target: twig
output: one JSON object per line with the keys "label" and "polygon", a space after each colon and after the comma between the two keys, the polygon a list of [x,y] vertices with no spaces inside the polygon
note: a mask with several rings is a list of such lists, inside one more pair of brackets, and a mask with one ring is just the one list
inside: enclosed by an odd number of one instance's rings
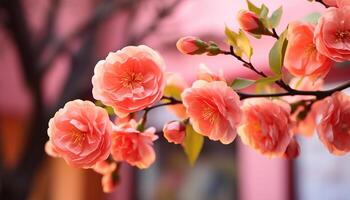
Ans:
{"label": "twig", "polygon": [[180,101],[174,98],[170,97],[163,97],[162,100],[169,100],[170,102],[163,103],[155,105],[151,107],[149,107],[145,109],[144,110],[143,117],[142,115],[141,122],[141,127],[144,127],[147,121],[147,118],[148,112],[156,108],[166,106],[178,104],[180,104],[183,102],[181,101]]}
{"label": "twig", "polygon": [[321,4],[325,7],[328,8],[329,6],[321,0],[315,0],[315,2],[317,2]]}
{"label": "twig", "polygon": [[171,5],[165,6],[159,10],[158,10],[157,14],[150,25],[145,28],[140,34],[134,37],[131,37],[127,43],[128,44],[135,44],[142,40],[146,38],[150,35],[155,31],[157,30],[159,26],[161,21],[165,19],[167,17],[171,15],[176,8],[181,2],[183,0],[173,0],[175,1],[170,4]]}
{"label": "twig", "polygon": [[272,31],[273,35],[272,36],[277,39],[279,39],[279,36],[276,31],[275,28],[272,28]]}
{"label": "twig", "polygon": [[350,81],[348,82],[343,84],[335,88],[329,90],[319,91],[309,91],[293,90],[289,92],[280,93],[264,94],[250,94],[239,92],[236,93],[240,96],[240,99],[252,98],[267,97],[271,97],[290,96],[300,95],[307,96],[315,96],[317,100],[320,100],[328,96],[329,96],[338,91],[340,91],[349,87],[350,87]]}
{"label": "twig", "polygon": [[94,14],[89,18],[85,24],[84,24],[79,28],[64,38],[58,40],[54,40],[52,44],[51,43],[52,49],[51,54],[47,56],[47,59],[39,65],[39,70],[40,74],[44,74],[45,72],[57,57],[57,55],[61,54],[69,45],[73,40],[84,35],[84,34],[90,30],[96,29],[97,26],[103,21],[110,16],[115,11],[119,9],[123,9],[129,7],[133,1],[107,1],[107,3],[105,3],[99,6],[96,10]]}

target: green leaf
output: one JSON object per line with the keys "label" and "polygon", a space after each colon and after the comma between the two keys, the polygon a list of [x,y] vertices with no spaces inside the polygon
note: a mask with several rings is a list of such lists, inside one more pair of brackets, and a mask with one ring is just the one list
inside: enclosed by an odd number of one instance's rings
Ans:
{"label": "green leaf", "polygon": [[283,7],[281,6],[276,10],[275,10],[269,19],[269,22],[271,26],[271,28],[273,28],[277,27],[280,21],[281,17],[283,13]]}
{"label": "green leaf", "polygon": [[248,58],[250,60],[251,57],[253,53],[253,49],[248,38],[242,30],[240,28],[237,40],[237,45]]}
{"label": "green leaf", "polygon": [[235,54],[239,56],[240,57],[242,57],[242,54],[244,54],[250,59],[253,53],[253,49],[248,38],[242,30],[239,30],[239,33],[236,33],[226,26],[225,29],[225,34],[227,38],[227,42],[232,46],[234,47]]}
{"label": "green leaf", "polygon": [[95,105],[101,107],[105,109],[109,115],[115,115],[114,109],[110,106],[108,106],[104,104],[99,100],[97,100],[96,102],[95,100]]}
{"label": "green leaf", "polygon": [[320,17],[321,17],[321,13],[318,12],[314,12],[308,15],[303,18],[303,21],[315,24],[317,24]]}
{"label": "green leaf", "polygon": [[173,85],[166,85],[165,89],[164,90],[164,96],[168,97],[172,97],[176,99],[177,100],[181,100],[181,97],[182,89],[177,86]]}
{"label": "green leaf", "polygon": [[240,78],[236,78],[231,84],[231,88],[235,90],[239,90],[247,87],[253,84],[254,84],[255,81],[253,80],[246,79]]}
{"label": "green leaf", "polygon": [[267,77],[260,78],[260,79],[255,82],[256,84],[256,91],[259,92],[263,91],[263,87],[264,88],[269,85],[275,83],[275,81],[280,80],[282,76],[283,75],[279,74],[278,75]]}
{"label": "green leaf", "polygon": [[225,26],[225,34],[227,38],[227,42],[232,46],[236,47],[237,46],[237,42],[236,42],[238,35],[238,34],[231,30],[229,27]]}
{"label": "green leaf", "polygon": [[248,7],[249,11],[251,11],[258,15],[259,16],[261,12],[261,9],[254,5],[251,1],[247,0],[246,0]]}
{"label": "green leaf", "polygon": [[186,154],[191,165],[194,165],[200,153],[203,146],[204,141],[204,137],[195,131],[190,123],[189,122],[186,126],[186,134],[184,143],[183,147]]}
{"label": "green leaf", "polygon": [[287,45],[288,42],[286,38],[287,32],[287,28],[280,36],[280,37],[275,43],[270,51],[269,56],[269,61],[270,69],[276,74],[281,74],[281,69],[283,65],[283,63],[285,52]]}
{"label": "green leaf", "polygon": [[260,9],[261,11],[259,15],[260,18],[265,19],[267,18],[269,11],[268,7],[264,4],[263,3]]}

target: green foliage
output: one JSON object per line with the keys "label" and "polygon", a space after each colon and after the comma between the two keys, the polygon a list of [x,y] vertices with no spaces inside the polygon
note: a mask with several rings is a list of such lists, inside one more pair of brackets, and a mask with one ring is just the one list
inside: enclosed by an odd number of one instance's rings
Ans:
{"label": "green foliage", "polygon": [[315,24],[317,24],[320,17],[321,17],[321,13],[318,12],[314,12],[308,15],[303,18],[303,21]]}
{"label": "green foliage", "polygon": [[231,84],[231,88],[235,90],[238,90],[243,89],[250,86],[250,85],[254,84],[255,81],[253,80],[246,79],[240,78],[236,78]]}
{"label": "green foliage", "polygon": [[101,107],[105,109],[109,115],[115,115],[114,109],[110,106],[108,106],[104,104],[99,100],[98,99],[95,103],[95,105]]}
{"label": "green foliage", "polygon": [[273,76],[267,77],[265,77],[261,78],[255,82],[256,84],[256,90],[258,93],[262,92],[265,87],[272,84],[281,79],[282,75],[280,74],[278,74]]}
{"label": "green foliage", "polygon": [[273,28],[277,27],[280,22],[282,14],[283,14],[283,8],[281,5],[279,8],[274,11],[269,19],[269,21],[271,28]]}
{"label": "green foliage", "polygon": [[236,56],[237,54],[240,58],[244,54],[246,55],[249,60],[253,54],[253,49],[249,40],[243,31],[240,29],[238,33],[235,32],[226,26],[225,29],[225,34],[227,38],[227,41],[229,45],[233,46]]}
{"label": "green foliage", "polygon": [[270,51],[269,56],[269,61],[270,69],[276,74],[281,74],[281,69],[283,65],[284,57],[286,49],[288,42],[286,38],[287,32],[287,28],[280,36],[280,37],[275,43]]}
{"label": "green foliage", "polygon": [[186,134],[184,143],[183,147],[186,154],[191,165],[194,165],[202,149],[204,141],[204,137],[195,131],[190,123],[189,122],[186,126]]}

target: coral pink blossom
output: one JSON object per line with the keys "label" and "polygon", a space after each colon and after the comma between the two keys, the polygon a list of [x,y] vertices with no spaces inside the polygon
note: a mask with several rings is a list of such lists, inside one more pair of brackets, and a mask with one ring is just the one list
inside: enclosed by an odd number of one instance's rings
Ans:
{"label": "coral pink blossom", "polygon": [[329,6],[336,7],[337,5],[337,0],[323,0],[323,2]]}
{"label": "coral pink blossom", "polygon": [[113,162],[109,163],[108,161],[99,161],[101,162],[96,163],[94,167],[93,168],[94,171],[101,174],[108,174],[114,172],[117,168],[117,163]]}
{"label": "coral pink blossom", "polygon": [[337,155],[341,155],[346,153],[350,151],[350,97],[345,94],[341,92],[337,92],[330,97],[328,97],[321,102],[320,110],[321,118],[320,122],[317,128],[318,134],[320,139],[330,152]]}
{"label": "coral pink blossom", "polygon": [[300,147],[297,141],[295,140],[297,139],[292,139],[287,148],[284,154],[284,158],[285,157],[289,159],[292,159],[297,158],[300,154]]}
{"label": "coral pink blossom", "polygon": [[[301,120],[297,118],[299,114],[304,111],[304,107],[300,106],[296,110],[291,117],[293,121],[297,122],[293,124],[293,132],[297,134],[301,134],[305,136],[312,136],[315,131],[316,125],[317,111],[318,109],[315,104],[311,107],[311,109],[307,114],[305,118]],[[314,91],[321,90],[323,85],[323,79],[312,80],[307,77],[303,77],[305,78],[294,78],[291,80],[289,84],[291,88],[299,90],[308,91]],[[305,96],[297,95],[295,96],[290,96],[283,98],[285,100],[289,103],[297,103],[298,101],[305,100],[311,100],[316,98],[313,96]]]}
{"label": "coral pink blossom", "polygon": [[315,79],[319,77],[324,77],[329,72],[331,65],[331,60],[318,52],[315,45],[313,41],[314,25],[309,23],[294,22],[289,25],[287,39],[288,37],[288,45],[286,51],[284,62],[284,65],[289,72],[293,75],[298,77],[309,76]]}
{"label": "coral pink blossom", "polygon": [[141,110],[153,104],[161,99],[165,85],[164,71],[165,67],[163,60],[157,52],[146,46],[142,45],[140,46],[129,46],[108,55],[106,59],[98,62],[95,68],[92,80],[93,88],[92,92],[95,99],[100,100],[105,104],[113,107],[117,116],[124,117],[130,113]]}
{"label": "coral pink blossom", "polygon": [[245,10],[240,10],[237,17],[239,23],[241,28],[245,31],[252,31],[258,28],[259,28],[259,17],[253,12]]}
{"label": "coral pink blossom", "polygon": [[226,82],[226,79],[224,77],[223,72],[224,71],[220,70],[218,75],[212,72],[206,65],[202,63],[199,67],[199,71],[197,75],[197,79],[200,80],[204,80],[208,82],[217,81],[222,81]]}
{"label": "coral pink blossom", "polygon": [[102,108],[95,106],[92,102],[79,100],[74,100],[65,104],[64,108],[60,109],[49,122],[48,134],[50,138],[48,146],[57,156],[64,158],[69,165],[82,168],[91,168],[98,162],[106,159],[110,153],[112,124],[106,111]]}
{"label": "coral pink blossom", "polygon": [[192,124],[195,131],[215,141],[219,140],[224,144],[229,144],[236,138],[236,129],[241,119],[240,101],[238,96],[231,88],[227,86],[226,82],[220,81],[207,82],[202,80],[198,80],[193,83],[191,88],[186,88],[182,94],[183,103],[186,108]]}
{"label": "coral pink blossom", "polygon": [[154,134],[156,129],[152,127],[147,129],[143,132],[136,130],[135,125],[129,124],[129,125],[125,124],[121,126],[115,126],[113,131],[112,138],[112,147],[111,152],[114,160],[119,161],[125,161],[131,165],[136,166],[141,169],[148,168],[155,160],[155,154],[154,150],[152,146],[154,141],[159,137]]}
{"label": "coral pink blossom", "polygon": [[195,37],[191,36],[186,36],[181,38],[177,41],[176,46],[179,51],[184,54],[189,54],[191,55],[196,53],[201,48],[198,45],[198,41],[199,39]]}
{"label": "coral pink blossom", "polygon": [[166,138],[169,143],[182,144],[184,140],[185,136],[185,128],[184,124],[178,121],[173,121],[166,123],[163,128],[164,137]]}
{"label": "coral pink blossom", "polygon": [[328,8],[319,20],[314,33],[314,39],[316,47],[319,52],[335,61],[340,62],[350,60],[350,23],[349,19],[350,15],[350,6],[344,6],[346,7],[334,8]]}
{"label": "coral pink blossom", "polygon": [[350,1],[348,0],[337,0],[337,6],[341,8],[341,7],[350,6]]}
{"label": "coral pink blossom", "polygon": [[45,145],[45,151],[49,156],[54,157],[59,157],[59,153],[57,152],[56,151],[52,145],[51,141],[47,141]]}
{"label": "coral pink blossom", "polygon": [[[172,97],[178,100],[181,100],[181,94],[184,89],[188,87],[188,86],[187,82],[183,79],[183,77],[176,73],[168,73],[166,76],[167,81],[166,86],[164,92],[164,96],[171,97]],[[177,104],[173,105],[170,105],[166,107],[180,119],[184,119],[188,118],[185,107],[181,104]]]}
{"label": "coral pink blossom", "polygon": [[101,180],[101,181],[103,192],[108,193],[109,193],[113,192],[116,188],[116,187],[118,180],[114,180],[115,178],[114,179],[114,174],[112,173],[107,173],[109,174],[104,174]]}
{"label": "coral pink blossom", "polygon": [[290,130],[290,109],[289,105],[283,102],[279,101],[273,101],[266,99],[261,98],[259,99],[251,99],[245,100],[242,107],[243,113],[243,120],[241,124],[238,129],[238,133],[243,143],[251,147],[262,154],[270,157],[274,157],[283,156],[291,140],[292,134]]}

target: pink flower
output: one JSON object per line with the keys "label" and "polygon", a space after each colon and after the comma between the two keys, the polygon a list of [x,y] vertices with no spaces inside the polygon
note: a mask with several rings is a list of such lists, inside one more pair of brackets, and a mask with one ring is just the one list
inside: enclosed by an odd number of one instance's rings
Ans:
{"label": "pink flower", "polygon": [[238,129],[238,133],[243,143],[251,147],[262,154],[271,157],[276,157],[283,156],[290,142],[292,137],[292,133],[290,130],[290,119],[289,117],[290,109],[289,105],[283,102],[279,101],[273,101],[266,99],[261,98],[259,99],[251,99],[245,100],[242,108],[243,112],[243,121]]}
{"label": "pink flower", "polygon": [[289,72],[293,75],[299,77],[309,76],[313,79],[326,76],[330,69],[331,65],[331,60],[318,52],[315,45],[313,41],[313,35],[315,27],[313,24],[308,23],[294,22],[289,25],[287,39],[288,37],[288,45],[286,51],[284,62],[284,65]]}
{"label": "pink flower", "polygon": [[337,7],[337,0],[323,0],[323,2],[329,6],[336,7]]}
{"label": "pink flower", "polygon": [[165,82],[164,73],[165,65],[159,54],[147,46],[142,45],[140,46],[129,46],[108,55],[106,59],[98,62],[95,68],[92,80],[93,88],[92,92],[95,99],[100,100],[105,104],[112,106],[119,117],[124,117],[130,113],[141,110],[153,104],[162,98]]}
{"label": "pink flower", "polygon": [[236,127],[239,123],[241,119],[240,101],[238,96],[231,88],[227,86],[226,82],[220,81],[207,82],[202,80],[198,80],[193,83],[191,88],[186,88],[182,94],[183,103],[186,108],[192,124],[195,131],[205,136],[209,137],[209,139],[216,141],[220,140],[224,144],[229,144],[236,138]]}
{"label": "pink flower", "polygon": [[178,121],[173,121],[166,123],[163,128],[164,137],[166,138],[169,143],[182,144],[184,140],[185,136],[185,128],[184,124]]}
{"label": "pink flower", "polygon": [[98,162],[106,159],[110,153],[111,139],[111,124],[112,124],[106,111],[102,108],[95,106],[92,102],[79,100],[74,100],[65,104],[64,108],[60,109],[49,122],[48,134],[50,138],[47,148],[49,152],[53,152],[54,155],[61,157],[71,166],[83,168],[91,168]]}
{"label": "pink flower", "polygon": [[350,60],[350,24],[349,20],[350,14],[350,6],[346,6],[339,8],[328,8],[327,10],[319,20],[314,33],[314,39],[316,46],[317,50],[322,54],[330,58],[335,61],[340,62]]}
{"label": "pink flower", "polygon": [[177,49],[182,53],[191,55],[196,54],[200,52],[204,53],[205,51],[205,49],[208,45],[204,42],[198,38],[191,36],[187,36],[179,39],[176,44]]}
{"label": "pink flower", "polygon": [[320,110],[321,118],[320,122],[317,128],[318,134],[320,139],[330,152],[336,155],[341,155],[346,153],[350,151],[350,96],[348,96],[342,92],[336,92],[330,97],[328,97],[321,102]]}
{"label": "pink flower", "polygon": [[113,192],[116,188],[116,187],[118,180],[114,180],[115,178],[114,179],[114,174],[112,173],[107,173],[109,174],[104,174],[101,180],[101,181],[103,192],[108,193],[109,193]]}
{"label": "pink flower", "polygon": [[[181,100],[181,94],[184,89],[188,87],[188,85],[184,79],[183,78],[183,77],[176,73],[168,73],[166,77],[167,81],[166,86],[164,92],[164,96],[171,97],[172,97],[178,100]],[[176,105],[172,105],[165,107],[168,109],[173,113],[180,119],[184,119],[188,118],[185,107],[181,104],[174,104]]]}
{"label": "pink flower", "polygon": [[93,168],[94,171],[103,175],[106,174],[113,173],[117,168],[117,163],[113,162],[109,163],[108,161],[101,161],[97,163],[96,163],[94,167]]}
{"label": "pink flower", "polygon": [[350,1],[348,0],[336,0],[337,2],[337,6],[341,8],[341,7],[350,6]]}
{"label": "pink flower", "polygon": [[114,130],[112,136],[112,148],[111,152],[114,160],[119,161],[125,161],[131,165],[136,166],[141,169],[148,168],[155,160],[155,153],[152,146],[154,141],[159,137],[154,134],[156,129],[152,127],[147,129],[143,132],[136,130],[135,125],[130,124],[128,125],[118,126],[114,127]]}
{"label": "pink flower", "polygon": [[199,71],[197,76],[197,80],[204,80],[208,82],[217,81],[222,81],[226,82],[225,77],[224,79],[223,71],[221,70],[218,75],[212,72],[206,65],[202,63],[199,67]]}
{"label": "pink flower", "polygon": [[285,157],[289,159],[293,159],[297,158],[300,154],[300,147],[297,141],[295,140],[297,139],[292,139],[286,150],[284,154],[284,158]]}
{"label": "pink flower", "polygon": [[253,12],[245,10],[240,10],[237,17],[239,23],[241,28],[245,31],[249,32],[255,30],[259,28],[259,17]]}

